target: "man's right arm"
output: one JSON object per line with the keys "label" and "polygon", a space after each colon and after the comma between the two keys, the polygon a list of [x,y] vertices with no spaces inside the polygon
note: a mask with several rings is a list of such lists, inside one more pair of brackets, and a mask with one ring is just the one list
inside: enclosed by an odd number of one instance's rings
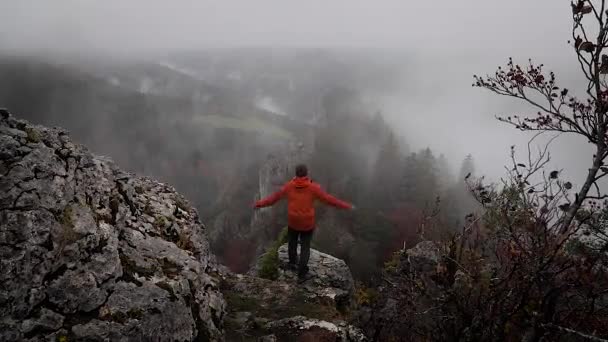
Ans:
{"label": "man's right arm", "polygon": [[255,203],[255,208],[260,208],[270,206],[274,204],[280,200],[282,198],[283,198],[287,191],[287,184],[286,184],[278,191],[265,198],[260,200]]}

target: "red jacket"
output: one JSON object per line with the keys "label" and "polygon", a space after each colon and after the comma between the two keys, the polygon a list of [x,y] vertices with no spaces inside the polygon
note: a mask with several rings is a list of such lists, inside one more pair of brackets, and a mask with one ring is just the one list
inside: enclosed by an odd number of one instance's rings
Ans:
{"label": "red jacket", "polygon": [[348,209],[352,208],[351,204],[340,200],[322,190],[319,184],[313,182],[307,177],[295,177],[283,186],[280,190],[269,196],[256,202],[255,207],[259,208],[273,205],[282,198],[287,197],[288,203],[288,226],[294,230],[303,231],[309,231],[314,229],[315,225],[315,218],[314,199],[320,200],[328,204],[339,208]]}

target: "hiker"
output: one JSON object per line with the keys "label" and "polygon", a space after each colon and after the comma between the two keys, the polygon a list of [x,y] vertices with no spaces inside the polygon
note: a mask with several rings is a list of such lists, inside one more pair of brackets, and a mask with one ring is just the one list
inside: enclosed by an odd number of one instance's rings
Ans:
{"label": "hiker", "polygon": [[[304,281],[308,272],[308,262],[310,254],[310,245],[315,226],[315,217],[314,200],[320,200],[329,205],[343,209],[352,209],[355,207],[348,203],[338,199],[322,190],[319,184],[313,182],[308,176],[307,166],[301,164],[296,166],[295,177],[284,185],[280,190],[265,198],[260,200],[255,203],[255,208],[260,208],[270,206],[274,204],[283,198],[287,198],[288,204],[288,240],[289,268],[294,271],[297,270],[299,281]],[[300,239],[301,247],[299,264],[297,264],[297,248],[298,238]]]}

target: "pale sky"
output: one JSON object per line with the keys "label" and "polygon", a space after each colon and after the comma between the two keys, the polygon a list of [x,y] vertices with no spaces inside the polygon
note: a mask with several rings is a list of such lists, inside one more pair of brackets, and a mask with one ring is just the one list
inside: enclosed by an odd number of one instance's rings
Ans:
{"label": "pale sky", "polygon": [[286,0],[102,0],[1,0],[0,5],[2,42],[11,46],[79,46],[119,49],[206,47],[211,46],[275,45],[322,46],[353,45],[362,46],[396,46],[444,52],[459,50],[508,50],[512,47],[528,48],[540,46],[555,51],[557,42],[564,42],[563,36],[568,35],[569,1],[553,0],[437,0],[433,1],[385,0],[311,0],[304,1]]}

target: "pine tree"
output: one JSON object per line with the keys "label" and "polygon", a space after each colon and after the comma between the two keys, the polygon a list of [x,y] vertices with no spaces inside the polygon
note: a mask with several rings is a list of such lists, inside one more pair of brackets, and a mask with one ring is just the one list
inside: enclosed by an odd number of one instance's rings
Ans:
{"label": "pine tree", "polygon": [[436,160],[430,148],[426,148],[419,154],[417,175],[419,188],[418,199],[418,203],[422,209],[432,205],[438,195],[438,186],[437,173]]}
{"label": "pine tree", "polygon": [[475,168],[473,156],[469,153],[462,162],[458,178],[455,184],[451,187],[446,195],[442,205],[448,225],[453,227],[458,228],[463,221],[466,215],[477,210],[479,205],[471,193],[467,185],[466,181],[473,181],[475,174]]}
{"label": "pine tree", "polygon": [[464,181],[467,176],[472,177],[476,176],[475,175],[475,169],[474,162],[473,158],[471,154],[468,154],[463,161],[461,166],[459,175],[458,180],[458,182],[464,182]]}
{"label": "pine tree", "polygon": [[444,154],[440,154],[439,158],[437,160],[437,170],[439,193],[444,195],[453,182],[451,170],[447,159]]}
{"label": "pine tree", "polygon": [[401,182],[400,189],[400,198],[402,202],[411,203],[415,203],[418,196],[419,186],[418,188],[417,169],[417,153],[412,153],[405,159]]}
{"label": "pine tree", "polygon": [[436,198],[439,194],[438,180],[437,173],[438,175],[437,161],[429,147],[417,153],[410,154],[406,159],[402,174],[400,190],[401,190],[401,199],[407,203],[413,203],[422,209],[433,204]]}
{"label": "pine tree", "polygon": [[375,164],[373,175],[372,189],[375,206],[382,208],[387,208],[394,204],[399,195],[398,186],[400,182],[402,167],[402,155],[397,140],[393,134],[389,133],[388,137],[378,153],[378,157]]}

